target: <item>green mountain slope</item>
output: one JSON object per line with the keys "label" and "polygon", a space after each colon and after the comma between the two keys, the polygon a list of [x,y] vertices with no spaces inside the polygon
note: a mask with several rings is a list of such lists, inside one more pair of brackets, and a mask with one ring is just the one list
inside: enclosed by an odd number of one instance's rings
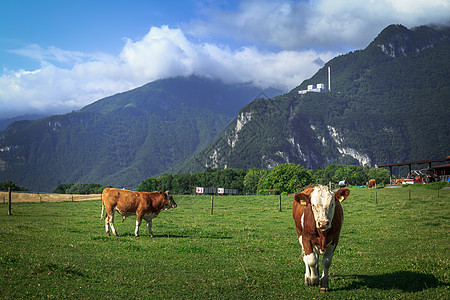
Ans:
{"label": "green mountain slope", "polygon": [[[224,84],[218,81],[193,77],[185,78],[181,77],[152,82],[136,89],[100,100],[78,111],[63,115],[53,116],[39,120],[15,122],[0,134],[0,181],[10,180],[34,190],[49,191],[61,183],[79,182],[94,182],[119,187],[134,188],[147,177],[154,176],[183,161],[208,144],[228,125],[240,108],[255,98],[262,90],[247,84],[238,85]],[[272,95],[278,91],[271,90],[265,92]]]}
{"label": "green mountain slope", "polygon": [[[446,157],[450,152],[450,84],[450,29],[424,26],[410,30],[400,25],[390,25],[366,49],[342,55],[331,60],[311,78],[287,94],[268,100],[257,100],[247,105],[239,112],[238,116],[217,139],[206,148],[172,171],[178,173],[202,170],[207,167],[230,168],[266,168],[283,163],[296,163],[311,168],[327,165],[332,162],[375,165],[400,161]],[[327,68],[331,67],[331,91],[324,93],[307,93],[303,95],[297,93],[309,85],[323,83],[327,86]]]}

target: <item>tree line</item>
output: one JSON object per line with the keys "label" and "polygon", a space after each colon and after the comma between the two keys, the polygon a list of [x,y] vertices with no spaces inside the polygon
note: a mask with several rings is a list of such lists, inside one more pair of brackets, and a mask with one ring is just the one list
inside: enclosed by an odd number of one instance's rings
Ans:
{"label": "tree line", "polygon": [[365,185],[369,179],[376,179],[377,183],[381,184],[385,184],[389,183],[389,171],[385,169],[373,168],[367,166],[363,167],[354,165],[332,164],[328,165],[325,169],[310,170],[295,164],[289,163],[279,165],[270,170],[253,168],[248,170],[240,169],[221,169],[209,168],[204,171],[191,174],[181,174],[175,175],[166,173],[156,177],[150,177],[143,181],[138,187],[137,191],[144,191],[167,190],[175,194],[194,194],[196,186],[205,187],[220,187],[234,189],[238,189],[240,194],[254,194],[268,190],[276,190],[280,193],[293,193],[298,191],[310,184],[327,184],[330,182],[337,183],[342,180],[346,180],[350,185],[359,186]]}
{"label": "tree line", "polygon": [[7,191],[10,187],[11,189],[11,191],[27,191],[29,190],[25,187],[19,186],[15,183],[10,180],[0,183],[0,191]]}
{"label": "tree line", "polygon": [[[279,165],[270,170],[254,168],[250,169],[226,169],[208,168],[204,171],[191,174],[169,174],[165,173],[159,176],[145,179],[138,187],[137,191],[169,191],[174,194],[194,194],[196,187],[220,187],[238,190],[240,194],[252,194],[263,193],[268,190],[274,190],[280,193],[295,193],[310,184],[321,184],[326,185],[330,182],[337,183],[342,180],[346,180],[350,185],[357,186],[365,185],[369,179],[376,179],[378,184],[389,184],[389,171],[385,169],[339,164],[330,164],[324,169],[310,170],[296,164],[289,163]],[[67,183],[59,184],[53,191],[54,193],[67,194],[101,194],[103,189],[112,186],[106,186],[96,183],[79,183]],[[10,180],[0,184],[0,190],[7,190],[10,185],[13,190],[28,191],[28,189],[18,186]]]}
{"label": "tree line", "polygon": [[88,184],[77,182],[79,183],[69,183],[59,184],[53,191],[53,193],[66,194],[101,194],[105,188],[112,187],[110,186],[104,186],[100,184],[94,183]]}

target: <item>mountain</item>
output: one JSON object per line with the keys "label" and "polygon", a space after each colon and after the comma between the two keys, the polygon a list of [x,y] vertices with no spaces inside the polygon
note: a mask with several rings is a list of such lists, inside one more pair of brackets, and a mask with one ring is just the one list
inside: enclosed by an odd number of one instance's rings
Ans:
{"label": "mountain", "polygon": [[21,115],[16,117],[10,118],[0,119],[0,131],[1,131],[5,130],[8,126],[9,125],[13,123],[13,122],[27,120],[35,120],[43,118],[51,114],[44,115],[46,114],[28,114],[26,115]]}
{"label": "mountain", "polygon": [[0,133],[0,181],[11,180],[20,185],[36,191],[50,191],[59,184],[76,182],[97,183],[119,187],[134,188],[144,179],[158,174],[185,160],[197,151],[205,147],[221,133],[241,108],[262,93],[273,96],[280,93],[275,90],[262,90],[249,84],[225,84],[219,81],[197,77],[179,77],[152,82],[136,89],[99,100],[77,111],[63,115],[57,115],[33,121],[19,121],[13,123]]}
{"label": "mountain", "polygon": [[[391,25],[383,30],[366,49],[345,54],[332,59],[312,77],[288,93],[271,99],[258,99],[242,108],[235,119],[216,140],[182,164],[170,171],[176,173],[199,171],[208,167],[219,168],[269,168],[282,163],[297,163],[309,168],[323,167],[333,162],[374,166],[387,163],[446,157],[450,152],[450,40],[450,27],[425,26],[409,29],[400,25]],[[329,66],[331,71],[331,91],[298,93],[321,82],[327,87]]]}

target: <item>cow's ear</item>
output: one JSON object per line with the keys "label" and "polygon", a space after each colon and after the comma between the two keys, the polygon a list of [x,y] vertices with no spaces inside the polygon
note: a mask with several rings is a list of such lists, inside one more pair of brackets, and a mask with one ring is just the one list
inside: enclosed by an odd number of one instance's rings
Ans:
{"label": "cow's ear", "polygon": [[350,194],[350,190],[346,188],[342,188],[344,189],[340,189],[335,192],[335,199],[341,202],[345,200],[349,195]]}
{"label": "cow's ear", "polygon": [[299,193],[294,196],[294,200],[298,202],[300,205],[305,206],[309,203],[310,203],[310,197],[307,195],[303,193]]}

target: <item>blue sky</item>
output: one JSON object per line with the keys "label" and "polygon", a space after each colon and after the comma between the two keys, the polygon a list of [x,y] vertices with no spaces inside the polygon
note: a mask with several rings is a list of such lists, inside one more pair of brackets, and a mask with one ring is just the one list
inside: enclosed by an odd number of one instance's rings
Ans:
{"label": "blue sky", "polygon": [[402,24],[410,28],[431,23],[450,25],[450,0],[318,0],[314,1],[270,0],[215,1],[209,0],[175,1],[112,0],[108,1],[2,0],[0,4],[0,119],[28,113],[65,113],[82,107],[103,97],[134,88],[154,80],[176,76],[198,75],[217,78],[227,82],[251,82],[262,87],[276,87],[287,92],[311,76],[321,67],[320,61],[325,62],[338,55],[366,47],[382,29],[391,24]]}

